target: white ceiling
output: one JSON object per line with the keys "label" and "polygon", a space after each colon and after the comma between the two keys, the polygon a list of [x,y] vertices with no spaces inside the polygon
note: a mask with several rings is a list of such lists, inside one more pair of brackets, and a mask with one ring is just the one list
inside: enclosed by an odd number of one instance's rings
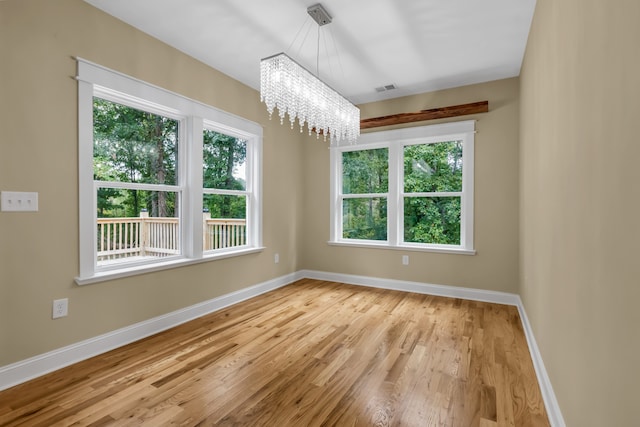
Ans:
{"label": "white ceiling", "polygon": [[[318,51],[318,27],[305,10],[317,0],[84,0],[93,5],[164,42],[254,88],[259,90],[259,67],[260,59],[283,51],[315,74],[318,63],[320,78],[356,104],[510,77],[519,75],[536,0],[325,0],[321,3],[333,18],[333,22],[320,28],[320,47]],[[379,93],[374,88],[395,83],[397,89]]]}

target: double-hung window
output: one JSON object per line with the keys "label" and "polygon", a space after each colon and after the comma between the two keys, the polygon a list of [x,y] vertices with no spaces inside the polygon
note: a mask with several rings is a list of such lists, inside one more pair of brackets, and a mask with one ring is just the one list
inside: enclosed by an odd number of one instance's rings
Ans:
{"label": "double-hung window", "polygon": [[343,237],[348,239],[361,240],[387,241],[387,210],[389,189],[388,174],[388,147],[361,150],[346,151],[342,152],[342,191],[339,197],[343,215]]}
{"label": "double-hung window", "polygon": [[247,211],[251,211],[252,180],[246,175],[252,171],[247,169],[247,163],[254,159],[247,159],[247,140],[217,131],[214,124],[205,124],[203,135],[203,227],[203,251],[208,252],[247,245],[247,239],[250,229],[254,225],[246,223]]}
{"label": "double-hung window", "polygon": [[456,253],[473,254],[473,194],[474,120],[452,123],[362,134],[356,145],[331,147],[331,244],[382,247]]}
{"label": "double-hung window", "polygon": [[261,250],[261,160],[262,128],[257,124],[86,61],[78,59],[79,130],[80,273],[77,282],[83,284],[149,271]]}

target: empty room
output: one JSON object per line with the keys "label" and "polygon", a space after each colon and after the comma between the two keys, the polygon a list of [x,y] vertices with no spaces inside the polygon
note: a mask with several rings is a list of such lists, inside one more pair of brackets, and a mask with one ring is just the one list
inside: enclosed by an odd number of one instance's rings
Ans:
{"label": "empty room", "polygon": [[640,267],[637,244],[640,239],[640,147],[634,125],[640,115],[640,3],[633,0],[502,0],[441,2],[433,0],[261,0],[0,0],[0,426],[196,425],[275,426],[640,426],[640,331]]}

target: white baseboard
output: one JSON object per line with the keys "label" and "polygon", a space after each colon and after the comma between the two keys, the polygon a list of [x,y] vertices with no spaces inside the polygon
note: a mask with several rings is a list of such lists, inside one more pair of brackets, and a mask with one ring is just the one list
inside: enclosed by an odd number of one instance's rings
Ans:
{"label": "white baseboard", "polygon": [[334,273],[309,270],[300,270],[301,277],[372,287],[440,296],[495,303],[517,306],[520,300],[518,295],[504,292],[493,291],[469,288],[406,281]]}
{"label": "white baseboard", "polygon": [[61,348],[8,365],[0,367],[0,391],[62,368],[136,341],[149,336],[253,297],[289,284],[303,277],[298,273],[292,273],[259,284],[172,312]]}
{"label": "white baseboard", "polygon": [[402,291],[510,305],[518,308],[548,416],[552,427],[566,427],[524,308],[521,300],[518,294],[459,287],[335,273],[310,270],[303,270],[283,276],[179,310],[37,356],[0,368],[0,391],[5,389],[138,340],[269,291],[282,287],[302,278],[307,278]]}
{"label": "white baseboard", "polygon": [[520,316],[536,374],[551,426],[554,427],[566,427],[560,408],[549,378],[540,352],[522,302],[518,295],[518,309]]}

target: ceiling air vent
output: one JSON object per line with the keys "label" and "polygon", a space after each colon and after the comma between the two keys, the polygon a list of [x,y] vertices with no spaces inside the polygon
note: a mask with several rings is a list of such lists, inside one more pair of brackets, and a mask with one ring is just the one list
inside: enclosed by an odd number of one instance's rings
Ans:
{"label": "ceiling air vent", "polygon": [[396,89],[398,88],[394,85],[396,84],[389,84],[387,85],[386,85],[378,87],[375,88],[376,92],[383,92]]}

